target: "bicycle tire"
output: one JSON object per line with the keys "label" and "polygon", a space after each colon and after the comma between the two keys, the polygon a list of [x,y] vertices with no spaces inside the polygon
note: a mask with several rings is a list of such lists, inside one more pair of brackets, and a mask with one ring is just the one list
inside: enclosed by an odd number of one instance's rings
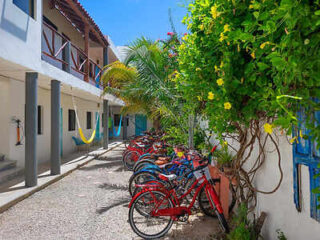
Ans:
{"label": "bicycle tire", "polygon": [[123,158],[123,163],[126,169],[132,171],[133,169],[134,164],[135,162],[134,158],[136,158],[141,155],[140,154],[138,151],[131,151],[126,154],[125,155]]}
{"label": "bicycle tire", "polygon": [[[157,179],[158,181],[158,177],[155,173],[147,172],[139,172],[139,173],[132,175],[129,180],[129,190],[130,196],[135,196],[133,195],[134,193],[136,181],[135,183],[135,179],[136,180],[140,177],[144,175],[151,177],[151,179]],[[143,182],[147,181],[145,180],[145,178]]]}
{"label": "bicycle tire", "polygon": [[[132,229],[137,235],[144,239],[158,239],[162,237],[168,233],[172,226],[174,221],[171,217],[168,219],[168,223],[164,229],[159,232],[155,234],[148,234],[144,233],[138,229],[133,218],[134,210],[136,206],[136,205],[141,198],[146,197],[144,196],[151,193],[149,192],[145,192],[135,199],[130,208],[129,211],[128,218],[129,216],[129,222]],[[158,194],[163,196],[164,198],[166,195],[160,191],[153,191],[151,192],[155,195]],[[170,198],[166,198],[168,199],[168,207],[172,208],[174,205],[171,199]]]}
{"label": "bicycle tire", "polygon": [[147,163],[151,164],[155,164],[153,160],[147,159],[143,160],[141,160],[136,162],[133,168],[133,171],[136,172],[137,172],[141,165],[143,165]]}

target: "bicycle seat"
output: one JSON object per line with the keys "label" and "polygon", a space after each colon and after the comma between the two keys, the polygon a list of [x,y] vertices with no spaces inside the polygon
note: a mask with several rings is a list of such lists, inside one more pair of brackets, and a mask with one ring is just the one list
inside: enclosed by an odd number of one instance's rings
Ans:
{"label": "bicycle seat", "polygon": [[173,174],[167,175],[163,174],[159,174],[159,178],[162,180],[169,181],[175,180],[177,177],[177,175]]}

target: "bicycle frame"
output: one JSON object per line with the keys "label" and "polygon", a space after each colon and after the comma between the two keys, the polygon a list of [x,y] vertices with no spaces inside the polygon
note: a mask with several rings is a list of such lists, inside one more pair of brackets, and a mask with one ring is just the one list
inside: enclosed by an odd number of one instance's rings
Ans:
{"label": "bicycle frame", "polygon": [[[206,195],[209,200],[212,209],[217,209],[219,213],[223,213],[223,210],[217,194],[211,183],[207,180],[205,176],[200,177],[202,178],[197,179],[186,193],[179,197],[177,195],[175,189],[168,190],[158,186],[147,186],[142,189],[142,191],[134,196],[129,205],[129,209],[135,200],[135,199],[139,197],[142,193],[149,192],[153,198],[156,202],[156,205],[154,209],[151,214],[156,217],[159,216],[169,216],[176,220],[177,220],[177,217],[186,214],[191,215],[191,210],[202,188],[205,187],[205,191]],[[195,193],[189,206],[185,207],[180,205],[181,200],[191,193],[192,190],[196,188],[196,186],[200,181],[204,181],[197,188]],[[157,208],[167,199],[169,199],[174,203],[174,207],[170,208],[160,209]],[[153,191],[160,191],[166,194],[166,197],[159,201],[154,196]]]}

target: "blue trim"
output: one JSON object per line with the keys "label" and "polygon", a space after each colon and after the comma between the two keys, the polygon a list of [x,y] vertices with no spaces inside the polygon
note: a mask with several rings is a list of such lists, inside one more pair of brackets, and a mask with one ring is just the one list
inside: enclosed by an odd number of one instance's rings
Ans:
{"label": "blue trim", "polygon": [[[318,166],[320,162],[319,153],[319,149],[317,149],[317,144],[313,141],[310,135],[310,131],[307,130],[305,126],[305,114],[303,109],[298,112],[298,116],[299,122],[298,127],[293,128],[293,137],[297,137],[298,143],[293,143],[293,174],[294,202],[298,211],[300,212],[302,208],[300,200],[300,195],[301,191],[299,182],[302,181],[299,170],[300,166],[303,165],[307,166],[309,168],[310,186],[310,213],[311,217],[320,222],[320,210],[316,208],[320,203],[318,198],[320,194],[313,194],[312,190],[320,187],[320,182],[319,178],[314,178],[315,175],[320,172]],[[306,140],[300,137],[300,129],[303,135],[309,136]],[[316,112],[315,116],[317,120],[320,120],[320,112]]]}

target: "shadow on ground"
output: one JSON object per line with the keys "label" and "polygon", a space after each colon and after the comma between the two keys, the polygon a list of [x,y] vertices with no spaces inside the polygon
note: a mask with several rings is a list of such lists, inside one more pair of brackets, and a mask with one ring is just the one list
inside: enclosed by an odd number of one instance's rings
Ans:
{"label": "shadow on ground", "polygon": [[128,207],[129,205],[129,201],[130,203],[131,198],[127,197],[123,197],[125,198],[120,198],[115,202],[109,205],[105,206],[102,207],[97,209],[96,211],[98,214],[102,214],[108,211],[113,208],[118,206],[123,205],[123,207]]}
{"label": "shadow on ground", "polygon": [[97,164],[83,167],[78,170],[82,171],[91,171],[99,169],[109,168],[113,167],[120,166],[122,165],[122,161],[112,161],[114,162],[110,162],[102,164]]}

